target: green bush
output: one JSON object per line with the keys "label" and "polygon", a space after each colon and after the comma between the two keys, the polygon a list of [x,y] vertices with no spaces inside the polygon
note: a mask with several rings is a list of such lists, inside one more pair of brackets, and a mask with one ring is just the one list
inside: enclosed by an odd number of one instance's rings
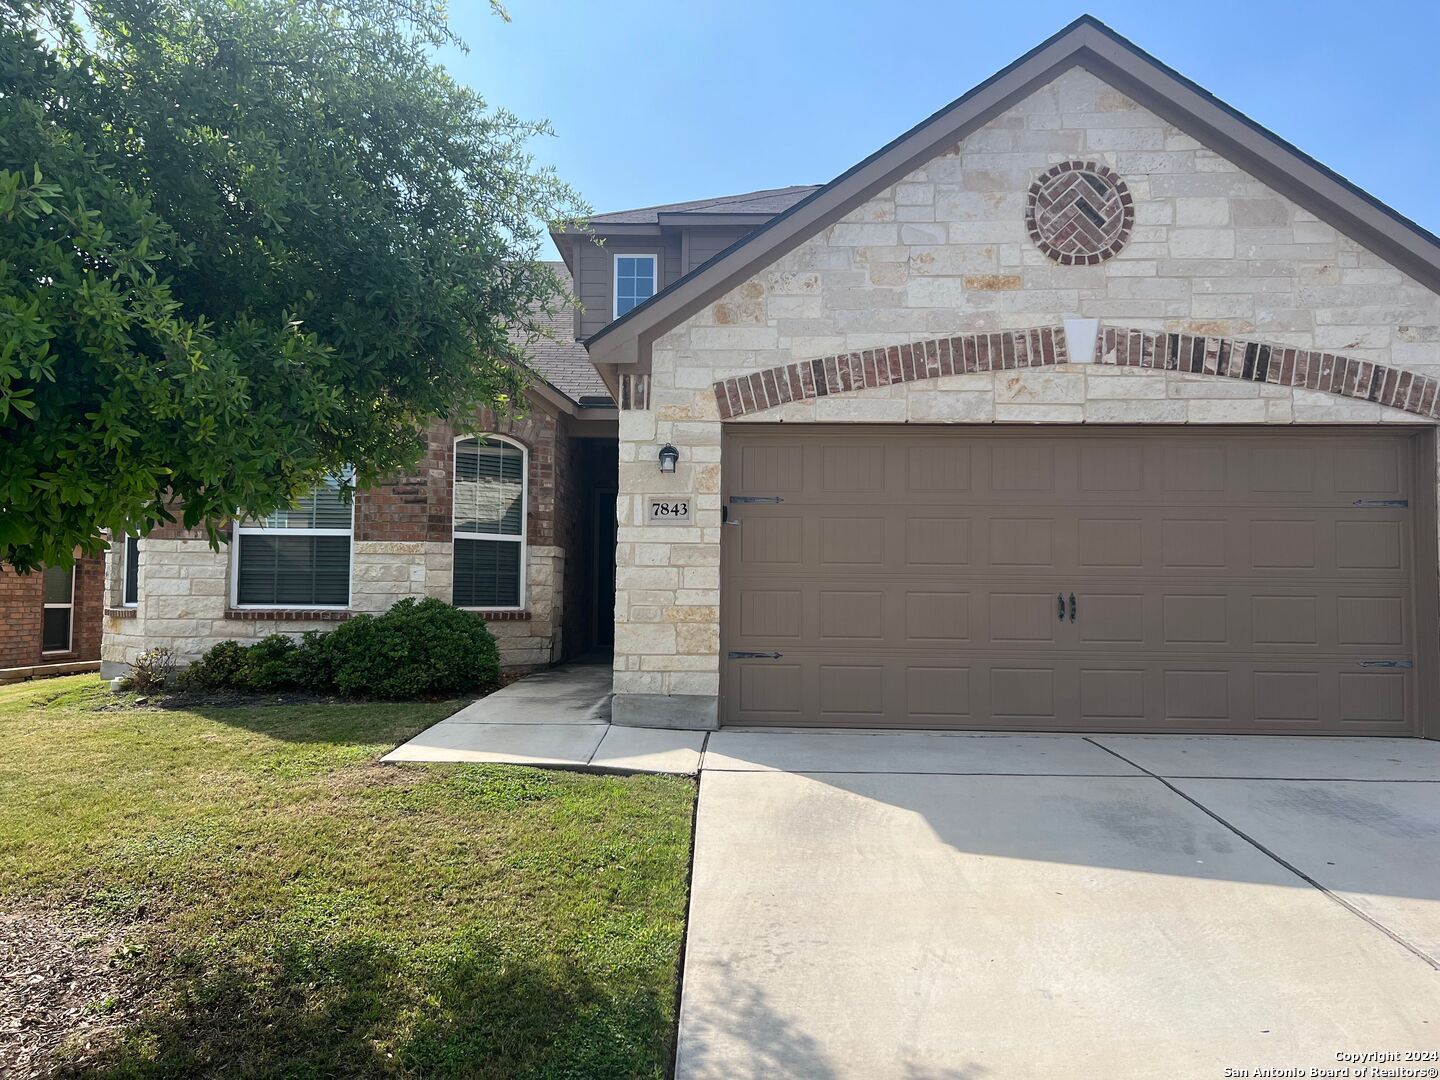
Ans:
{"label": "green bush", "polygon": [[319,693],[326,693],[335,691],[334,662],[330,647],[331,633],[315,630],[305,631],[290,663],[290,675],[294,685],[301,689]]}
{"label": "green bush", "polygon": [[406,698],[476,689],[489,690],[499,685],[499,661],[497,645],[480,617],[433,598],[417,601],[406,597],[380,616],[361,615],[348,621],[329,636],[328,646],[334,666],[335,684],[341,693],[388,698]]}
{"label": "green bush", "polygon": [[331,632],[308,631],[298,644],[290,637],[276,633],[248,647],[232,640],[216,645],[182,673],[176,684],[187,691],[231,690],[260,691],[295,688],[324,693],[337,690],[346,695],[400,699],[461,692],[494,690],[500,683],[498,646],[480,617],[435,599],[405,598],[381,615],[357,615]]}
{"label": "green bush", "polygon": [[180,673],[177,682],[178,687],[187,691],[210,691],[241,688],[241,675],[246,661],[246,647],[237,641],[228,640],[218,643]]}
{"label": "green bush", "polygon": [[295,685],[294,663],[298,648],[293,639],[282,634],[273,634],[262,639],[245,650],[243,667],[240,673],[240,683],[246,689],[262,692],[280,689]]}

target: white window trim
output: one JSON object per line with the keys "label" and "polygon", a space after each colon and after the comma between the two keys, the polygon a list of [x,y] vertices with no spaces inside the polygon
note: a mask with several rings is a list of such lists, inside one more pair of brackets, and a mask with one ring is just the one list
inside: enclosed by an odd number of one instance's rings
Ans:
{"label": "white window trim", "polygon": [[[323,528],[270,528],[251,519],[234,522],[229,563],[230,584],[228,597],[231,610],[303,611],[310,610],[348,610],[353,597],[354,553],[354,504],[353,497],[349,505],[350,527],[345,529]],[[350,572],[347,576],[347,595],[344,604],[300,604],[294,603],[269,605],[253,604],[241,604],[238,599],[239,569],[239,556],[242,536],[255,534],[299,537],[306,536],[344,536],[349,538],[349,554]]]}
{"label": "white window trim", "polygon": [[[520,544],[518,601],[517,605],[491,605],[476,607],[461,607],[467,611],[526,611],[528,560],[529,450],[524,444],[513,438],[493,433],[476,433],[457,437],[453,440],[451,464],[452,474],[451,508],[452,524],[452,565],[456,539],[479,540],[497,540]],[[455,528],[454,492],[458,477],[455,463],[459,444],[472,439],[493,440],[516,447],[521,453],[522,502],[521,511],[521,529],[519,535],[487,533],[462,532]]]}
{"label": "white window trim", "polygon": [[74,609],[76,568],[72,566],[70,573],[70,602],[65,604],[52,603],[43,600],[43,580],[42,584],[42,612],[52,609],[69,609],[70,613],[66,647],[59,649],[43,649],[44,628],[42,619],[41,635],[42,639],[42,650],[41,655],[56,655],[74,652]]}
{"label": "white window trim", "polygon": [[612,319],[621,317],[618,311],[618,262],[620,258],[647,259],[652,263],[652,280],[654,284],[654,291],[651,296],[657,295],[660,289],[658,254],[651,252],[614,252],[612,259]]}
{"label": "white window trim", "polygon": [[[120,547],[120,585],[119,606],[123,608],[138,608],[139,594],[138,588],[139,580],[139,562],[138,558],[139,550],[138,546],[141,538],[137,535],[125,534],[122,538],[122,543]],[[130,582],[128,578],[128,545],[132,540],[137,545],[136,578],[136,601],[129,601],[125,600]]]}

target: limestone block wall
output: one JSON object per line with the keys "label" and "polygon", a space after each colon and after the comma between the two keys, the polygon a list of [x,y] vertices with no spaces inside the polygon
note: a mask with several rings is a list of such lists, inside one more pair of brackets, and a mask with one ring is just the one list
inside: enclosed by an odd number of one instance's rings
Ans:
{"label": "limestone block wall", "polygon": [[[703,723],[712,703],[718,687],[719,567],[722,426],[715,384],[815,358],[851,355],[937,337],[1058,326],[1068,317],[1097,320],[1104,327],[1240,340],[1328,353],[1419,375],[1440,376],[1440,297],[1084,69],[1074,68],[703,308],[653,343],[648,374],[630,375],[635,391],[621,396],[620,513],[616,607],[616,716],[669,710]],[[1039,369],[953,373],[890,385],[859,386],[800,401],[780,399],[742,417],[746,422],[1085,423],[1434,423],[1434,418],[1312,388],[1173,370],[1119,367],[1113,357],[1088,353]],[[1129,242],[1116,256],[1096,266],[1062,266],[1050,260],[1026,235],[1025,202],[1030,183],[1050,166],[1072,158],[1101,162],[1121,175],[1135,200],[1135,223]],[[646,496],[693,496],[698,510],[692,525],[659,528],[643,524]],[[668,441],[681,449],[681,467],[672,477],[657,474],[655,450]]]}
{"label": "limestone block wall", "polygon": [[204,532],[171,525],[157,529],[139,542],[139,605],[124,609],[119,592],[123,553],[118,547],[108,555],[110,588],[107,595],[101,656],[106,677],[123,672],[140,653],[161,646],[171,649],[181,663],[188,663],[222,640],[254,640],[275,633],[298,635],[309,629],[330,629],[352,614],[382,612],[404,597],[452,599],[453,541],[451,512],[454,438],[465,433],[501,432],[523,443],[528,451],[528,493],[525,610],[483,613],[500,646],[502,665],[513,670],[541,666],[560,659],[564,645],[561,629],[565,549],[556,545],[554,473],[559,418],[537,410],[522,419],[482,416],[472,425],[435,424],[429,432],[426,456],[412,473],[356,495],[352,544],[350,606],[344,610],[290,610],[236,609],[231,606],[231,553],[228,545],[212,549]]}

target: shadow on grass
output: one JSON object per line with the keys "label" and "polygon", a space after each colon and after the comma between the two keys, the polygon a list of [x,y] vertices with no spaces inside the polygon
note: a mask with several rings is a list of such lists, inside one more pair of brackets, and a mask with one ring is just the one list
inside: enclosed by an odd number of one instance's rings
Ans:
{"label": "shadow on grass", "polygon": [[351,942],[342,945],[291,951],[263,969],[200,964],[193,958],[175,961],[150,976],[170,1004],[150,1010],[114,1047],[60,1067],[57,1076],[122,1078],[394,1077],[560,1078],[663,1077],[672,1039],[671,988],[660,991],[607,972],[604,985],[567,962],[541,966],[450,942],[445,954],[418,963],[367,943]]}
{"label": "shadow on grass", "polygon": [[289,699],[283,695],[267,695],[221,703],[210,700],[185,703],[183,698],[172,699],[164,711],[183,712],[221,726],[238,729],[285,743],[343,745],[396,745],[468,705],[474,697],[405,701],[305,698]]}

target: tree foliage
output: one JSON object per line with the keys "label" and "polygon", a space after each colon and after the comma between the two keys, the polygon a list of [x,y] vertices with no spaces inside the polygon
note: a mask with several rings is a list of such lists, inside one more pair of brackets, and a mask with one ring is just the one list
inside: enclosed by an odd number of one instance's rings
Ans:
{"label": "tree foliage", "polygon": [[182,505],[185,526],[211,526],[242,512],[265,514],[350,464],[361,486],[418,459],[428,419],[515,404],[525,378],[510,332],[525,332],[562,297],[556,275],[537,259],[545,223],[576,219],[585,209],[553,172],[534,166],[526,145],[547,128],[492,108],[437,63],[438,49],[458,45],[436,0],[0,0],[0,559],[23,568],[68,561],[73,548],[100,548],[102,529],[145,531]]}

